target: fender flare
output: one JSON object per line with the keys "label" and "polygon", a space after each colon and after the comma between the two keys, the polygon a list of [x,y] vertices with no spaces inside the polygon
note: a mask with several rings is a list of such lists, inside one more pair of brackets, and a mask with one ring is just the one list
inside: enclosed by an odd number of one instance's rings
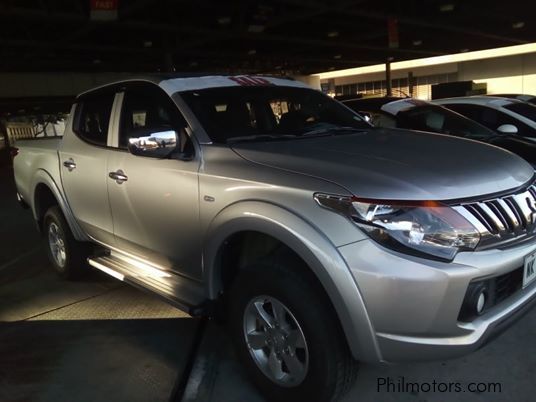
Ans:
{"label": "fender flare", "polygon": [[296,214],[280,206],[260,201],[243,201],[231,205],[222,210],[211,222],[204,252],[204,278],[210,299],[216,299],[222,287],[217,259],[220,248],[229,236],[242,231],[255,231],[274,237],[289,247],[306,262],[325,290],[335,309],[353,356],[358,360],[370,362],[377,362],[382,360],[374,329],[358,287],[345,261],[338,250],[320,230]]}
{"label": "fender flare", "polygon": [[62,192],[52,176],[47,171],[42,169],[38,169],[33,178],[31,187],[33,190],[31,200],[32,212],[35,220],[38,221],[37,210],[35,203],[37,186],[41,184],[47,186],[50,191],[51,191],[64,215],[67,222],[75,239],[79,241],[89,241],[89,238],[81,228],[75,218],[73,213],[68,204]]}

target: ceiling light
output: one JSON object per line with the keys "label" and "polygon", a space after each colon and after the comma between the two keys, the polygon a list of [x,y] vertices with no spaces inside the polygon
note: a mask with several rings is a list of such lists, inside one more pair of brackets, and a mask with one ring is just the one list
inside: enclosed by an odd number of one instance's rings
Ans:
{"label": "ceiling light", "polygon": [[257,24],[253,24],[248,26],[248,32],[255,33],[261,33],[264,31],[265,27],[264,25]]}
{"label": "ceiling light", "polygon": [[518,21],[520,22],[516,22],[512,24],[512,28],[515,29],[519,29],[524,27],[525,25],[526,24],[522,21]]}
{"label": "ceiling light", "polygon": [[335,31],[330,31],[332,32],[328,32],[327,35],[328,37],[333,38],[339,36],[339,32]]}
{"label": "ceiling light", "polygon": [[442,12],[449,12],[453,11],[455,7],[454,4],[450,3],[448,3],[440,5],[439,10]]}
{"label": "ceiling light", "polygon": [[412,42],[414,46],[418,46],[422,45],[423,41],[421,40],[415,40]]}
{"label": "ceiling light", "polygon": [[257,53],[255,49],[252,49],[248,51],[247,54],[250,55],[255,55]]}
{"label": "ceiling light", "polygon": [[336,59],[341,59],[342,57],[342,55],[338,54],[333,56],[335,60]]}

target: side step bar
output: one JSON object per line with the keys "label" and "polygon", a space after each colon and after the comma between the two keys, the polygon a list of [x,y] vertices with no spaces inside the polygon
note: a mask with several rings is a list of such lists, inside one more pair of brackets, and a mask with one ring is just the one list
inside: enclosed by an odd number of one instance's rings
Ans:
{"label": "side step bar", "polygon": [[154,267],[138,260],[112,251],[109,255],[103,255],[91,257],[87,259],[89,265],[119,280],[161,297],[166,301],[193,316],[203,315],[208,313],[207,302],[202,284],[196,281],[183,277],[172,272]]}

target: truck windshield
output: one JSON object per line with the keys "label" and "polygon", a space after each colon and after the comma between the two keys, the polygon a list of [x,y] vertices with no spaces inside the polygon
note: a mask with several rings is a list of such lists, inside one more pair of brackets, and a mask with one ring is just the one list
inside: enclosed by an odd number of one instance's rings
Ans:
{"label": "truck windshield", "polygon": [[447,134],[473,139],[485,140],[498,135],[482,125],[467,118],[457,113],[440,106],[432,105],[421,105],[399,112],[396,116],[398,127],[403,128],[435,132]]}
{"label": "truck windshield", "polygon": [[335,135],[347,133],[349,130],[339,130],[343,127],[350,129],[367,129],[371,127],[362,117],[336,101],[316,90],[304,88],[276,86],[260,86],[256,87],[232,87],[214,88],[182,92],[180,94],[195,114],[214,143],[226,143],[238,137],[263,140],[277,138],[285,139],[294,138],[314,132]]}

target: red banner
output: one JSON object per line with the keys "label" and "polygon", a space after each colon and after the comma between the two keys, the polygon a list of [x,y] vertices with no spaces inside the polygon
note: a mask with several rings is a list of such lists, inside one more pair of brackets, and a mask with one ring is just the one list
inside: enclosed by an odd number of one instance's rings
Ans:
{"label": "red banner", "polygon": [[100,21],[112,21],[117,20],[118,10],[118,6],[119,0],[90,0],[90,16],[91,20]]}
{"label": "red banner", "polygon": [[399,46],[398,20],[395,18],[390,17],[387,22],[388,26],[388,44],[389,48],[398,48]]}

